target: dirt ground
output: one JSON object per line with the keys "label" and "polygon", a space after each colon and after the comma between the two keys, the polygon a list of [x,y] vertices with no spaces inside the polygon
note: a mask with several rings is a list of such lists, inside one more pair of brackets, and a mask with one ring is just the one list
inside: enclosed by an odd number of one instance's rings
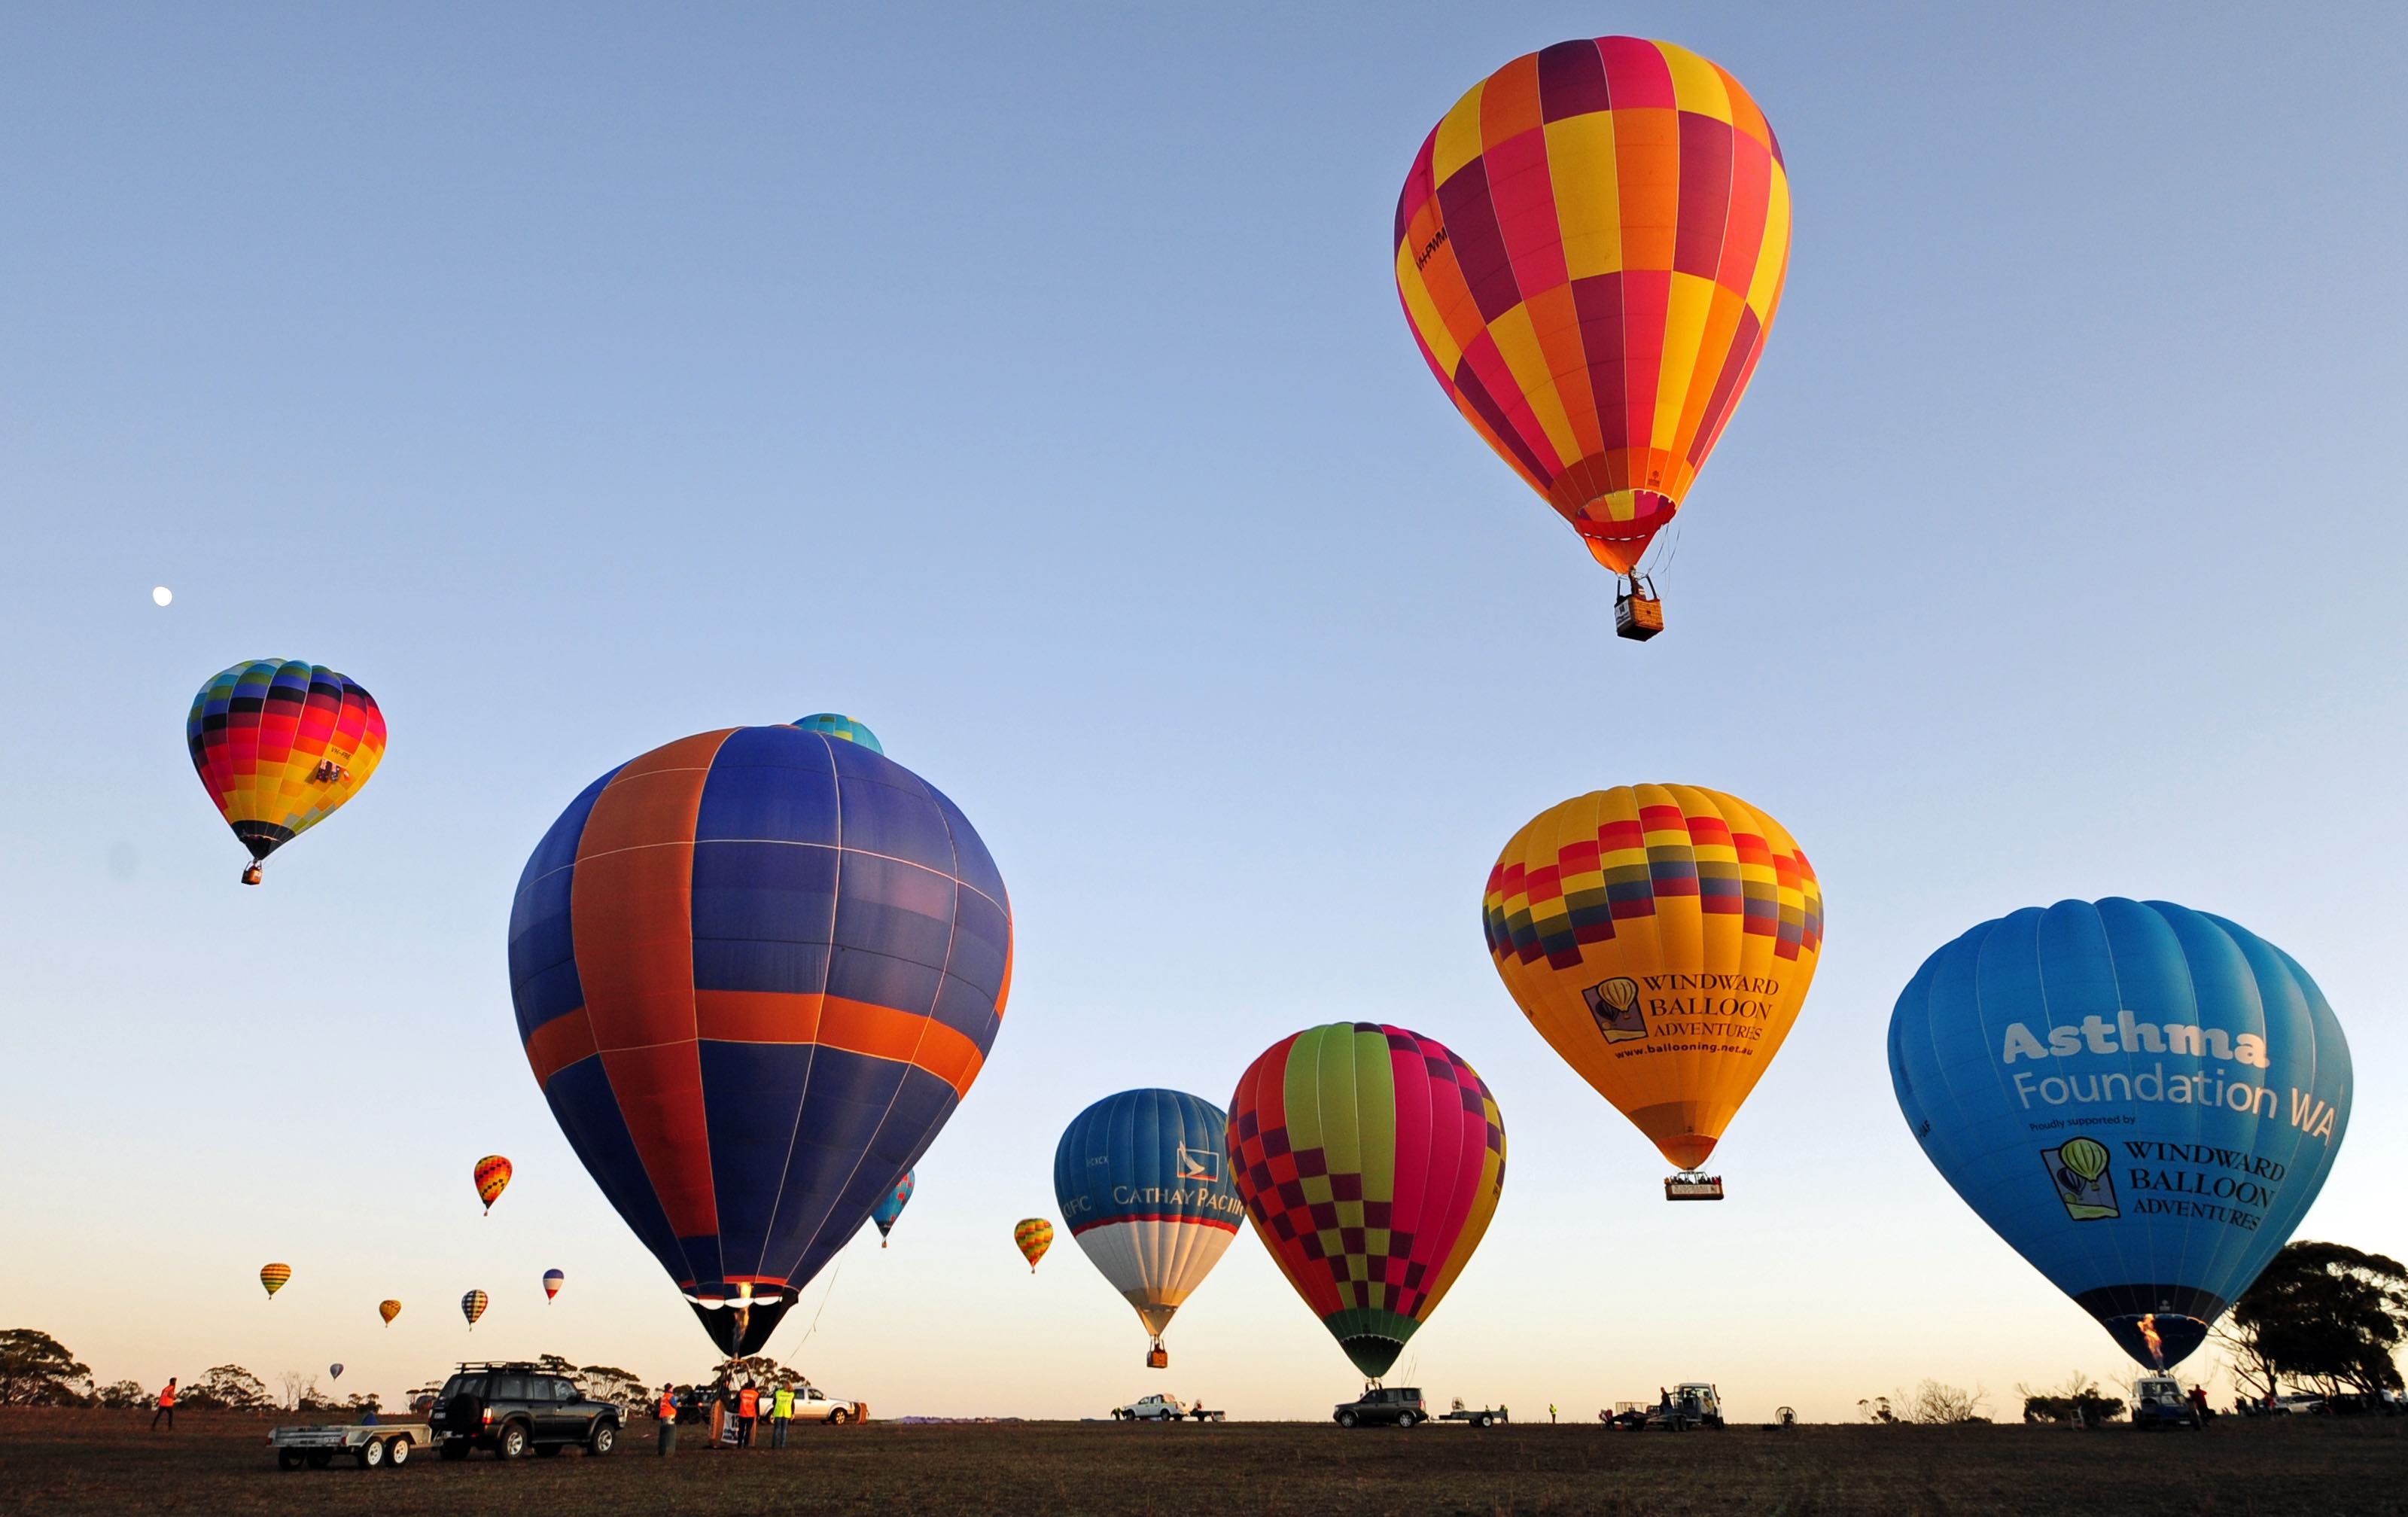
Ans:
{"label": "dirt ground", "polygon": [[1346,1430],[1312,1424],[1037,1424],[796,1429],[788,1452],[703,1450],[691,1428],[677,1457],[658,1459],[649,1420],[604,1460],[574,1453],[506,1466],[482,1453],[455,1465],[422,1453],[398,1469],[278,1470],[265,1438],[275,1418],[187,1412],[173,1434],[148,1432],[148,1413],[0,1409],[0,1512],[507,1514],[510,1517],[684,1517],[688,1514],[893,1513],[1299,1513],[1498,1514],[1749,1513],[2282,1514],[2408,1513],[2408,1420],[2220,1421],[2203,1434],[2000,1426],[1933,1429],[1850,1426],[1665,1435],[1608,1434],[1591,1426]]}

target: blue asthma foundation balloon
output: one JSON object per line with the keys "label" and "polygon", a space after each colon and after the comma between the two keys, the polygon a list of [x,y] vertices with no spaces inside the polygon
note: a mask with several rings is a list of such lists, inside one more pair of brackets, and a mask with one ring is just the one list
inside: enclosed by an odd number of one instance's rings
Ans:
{"label": "blue asthma foundation balloon", "polygon": [[2289,955],[2231,922],[2169,903],[2110,899],[2027,909],[1974,928],[1929,957],[1899,996],[1889,1030],[1890,1066],[1900,1109],[1928,1156],[1975,1212],[2147,1367],[2171,1367],[2197,1349],[2214,1322],[2281,1249],[2319,1191],[2346,1130],[2353,1079],[2344,1035],[2315,982]]}

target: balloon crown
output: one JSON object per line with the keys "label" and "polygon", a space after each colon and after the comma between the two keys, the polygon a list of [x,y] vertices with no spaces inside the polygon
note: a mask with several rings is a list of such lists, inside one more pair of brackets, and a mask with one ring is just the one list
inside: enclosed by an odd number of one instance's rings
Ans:
{"label": "balloon crown", "polygon": [[799,718],[789,723],[796,728],[818,732],[859,744],[872,751],[884,755],[882,746],[872,731],[864,723],[839,713],[821,712]]}

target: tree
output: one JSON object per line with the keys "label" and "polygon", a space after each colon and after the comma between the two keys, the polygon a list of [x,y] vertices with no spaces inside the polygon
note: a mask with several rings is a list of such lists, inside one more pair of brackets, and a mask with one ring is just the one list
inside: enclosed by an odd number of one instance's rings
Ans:
{"label": "tree", "polygon": [[297,1370],[286,1370],[278,1377],[282,1392],[281,1406],[287,1410],[315,1410],[318,1399],[316,1393],[316,1375]]}
{"label": "tree", "polygon": [[150,1395],[138,1381],[122,1380],[97,1390],[96,1397],[102,1407],[115,1409],[141,1407]]}
{"label": "tree", "polygon": [[2037,1390],[2018,1383],[2016,1390],[2024,1398],[2023,1419],[2027,1423],[2084,1423],[2093,1425],[2121,1417],[2128,1410],[2125,1401],[2104,1394],[2095,1380],[2079,1370],[2070,1375],[2065,1386],[2053,1390]]}
{"label": "tree", "polygon": [[1989,1421],[1981,1411],[1988,1396],[1980,1386],[1970,1392],[1928,1379],[1921,1382],[1912,1395],[1900,1391],[1896,1400],[1904,1410],[1901,1420],[1919,1425],[1947,1425]]}
{"label": "tree", "polygon": [[2278,1375],[2308,1381],[2328,1395],[2346,1388],[2367,1395],[2403,1386],[2396,1354],[2408,1333],[2408,1268],[2394,1259],[2333,1243],[2301,1240],[2287,1244],[2236,1303],[2218,1338],[2232,1356],[2237,1379],[2274,1394]]}
{"label": "tree", "polygon": [[81,1405],[92,1390],[90,1367],[75,1360],[64,1345],[45,1333],[28,1327],[0,1331],[0,1405]]}
{"label": "tree", "polygon": [[576,1371],[577,1381],[583,1394],[591,1399],[629,1407],[640,1406],[649,1401],[651,1386],[629,1371],[614,1367],[597,1365],[583,1367]]}
{"label": "tree", "polygon": [[211,1367],[200,1380],[179,1390],[179,1405],[240,1410],[271,1409],[276,1403],[266,1385],[260,1379],[240,1366],[229,1364]]}
{"label": "tree", "polygon": [[1860,1398],[1857,1405],[1869,1422],[1880,1424],[1893,1424],[1899,1420],[1894,1413],[1889,1396],[1874,1396],[1867,1398]]}

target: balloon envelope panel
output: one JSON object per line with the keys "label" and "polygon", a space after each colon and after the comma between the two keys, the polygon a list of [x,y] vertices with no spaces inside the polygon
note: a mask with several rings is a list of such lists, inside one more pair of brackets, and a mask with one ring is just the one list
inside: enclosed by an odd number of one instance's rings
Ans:
{"label": "balloon envelope panel", "polygon": [[1227,1160],[1227,1116],[1220,1109],[1192,1095],[1162,1088],[1123,1092],[1092,1105],[1070,1123],[1057,1146],[1054,1182],[1066,1224],[1108,1282],[1134,1306],[1150,1333],[1159,1336],[1176,1310],[1224,1254],[1244,1212]]}
{"label": "balloon envelope panel", "polygon": [[1404,1029],[1368,1023],[1339,1023],[1308,1029],[1268,1049],[1242,1076],[1231,1104],[1230,1144],[1239,1189],[1257,1232],[1294,1287],[1366,1377],[1383,1376],[1420,1324],[1427,1320],[1478,1246],[1501,1195],[1507,1145],[1497,1103],[1479,1075],[1441,1044]]}
{"label": "balloon envelope panel", "polygon": [[2353,1075],[2343,1030],[2315,982],[2289,956],[2233,923],[2173,904],[2114,899],[2027,909],[1977,927],[1930,956],[1899,996],[1890,1026],[1889,1061],[1901,1111],[1934,1165],[1977,1213],[2042,1273],[2096,1317],[2143,1366],[2179,1363],[2283,1245],[2319,1190],[2346,1128]]}
{"label": "balloon envelope panel", "polygon": [[1395,220],[1394,271],[1407,320],[1434,375],[1472,428],[1580,533],[1599,563],[1627,573],[1677,510],[1750,380],[1779,302],[1790,242],[1789,187],[1780,148],[1762,113],[1739,81],[1713,63],[1673,44],[1611,36],[1563,43],[1512,61],[1465,93],[1425,140],[1400,194]]}
{"label": "balloon envelope panel", "polygon": [[[372,695],[346,676],[306,661],[258,660],[236,665],[215,676],[197,692],[187,721],[188,749],[196,772],[226,822],[257,860],[325,818],[364,787],[380,761],[387,740],[386,722]],[[320,780],[321,766],[331,763],[338,772]]]}
{"label": "balloon envelope panel", "polygon": [[977,1076],[998,1028],[1010,978],[1011,925],[1004,885],[976,831],[947,798],[899,765],[857,742],[786,725],[713,731],[667,744],[595,780],[562,815],[531,856],[513,907],[509,959],[520,1033],[533,1068],[567,1138],[613,1205],[690,1298],[712,1340],[733,1352],[754,1352],[792,1299],[921,1156]]}
{"label": "balloon envelope panel", "polygon": [[1484,929],[1496,968],[1525,1014],[1559,1054],[1684,1170],[1702,1164],[1793,1028],[1813,981],[1824,933],[1823,898],[1812,866],[1780,823],[1737,797],[1695,786],[1650,784],[1587,794],[1541,812],[1506,845],[1491,873],[1484,899]]}

